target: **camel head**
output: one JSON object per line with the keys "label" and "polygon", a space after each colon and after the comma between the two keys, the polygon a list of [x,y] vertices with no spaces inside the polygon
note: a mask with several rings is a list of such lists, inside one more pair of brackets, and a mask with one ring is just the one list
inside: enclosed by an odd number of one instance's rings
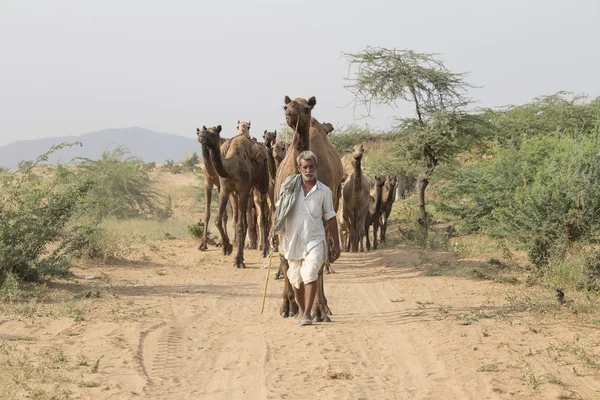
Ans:
{"label": "camel head", "polygon": [[397,185],[398,178],[395,176],[391,175],[387,177],[388,183],[390,190],[394,190]]}
{"label": "camel head", "polygon": [[277,134],[276,130],[272,132],[267,132],[269,131],[265,130],[263,136],[265,146],[269,148],[273,146],[277,141],[276,139],[277,135]]}
{"label": "camel head", "polygon": [[208,128],[203,126],[201,131],[198,127],[197,130],[198,140],[201,144],[211,148],[219,148],[220,144],[220,133],[222,129],[221,125],[217,125],[219,126]]}
{"label": "camel head", "polygon": [[376,186],[379,187],[383,187],[385,183],[386,178],[383,176],[375,176]]}
{"label": "camel head", "polygon": [[307,129],[311,126],[311,112],[316,104],[316,99],[314,96],[306,100],[302,98],[297,98],[292,100],[287,96],[285,96],[284,103],[285,103],[284,107],[287,125],[293,129],[297,126]]}
{"label": "camel head", "polygon": [[353,153],[353,157],[355,160],[359,160],[362,159],[364,153],[364,149],[362,144],[357,144],[359,145],[354,146]]}
{"label": "camel head", "polygon": [[324,123],[322,124],[326,134],[330,134],[329,133],[334,131],[333,125],[330,123]]}
{"label": "camel head", "polygon": [[250,133],[249,132],[251,124],[251,121],[246,122],[238,120],[237,125],[238,135],[244,135],[250,137]]}
{"label": "camel head", "polygon": [[285,158],[287,147],[287,143],[283,141],[277,141],[274,146],[273,149],[273,156],[276,160],[280,162]]}

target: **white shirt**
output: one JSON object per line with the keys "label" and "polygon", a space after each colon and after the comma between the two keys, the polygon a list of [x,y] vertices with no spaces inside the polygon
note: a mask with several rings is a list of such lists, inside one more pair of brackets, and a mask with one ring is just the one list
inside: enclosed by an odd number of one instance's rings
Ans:
{"label": "white shirt", "polygon": [[325,228],[322,219],[329,220],[337,215],[333,208],[332,193],[329,187],[318,181],[305,197],[301,183],[295,193],[295,201],[287,217],[284,225],[283,250],[284,257],[288,260],[302,260],[310,250],[315,246],[325,241]]}

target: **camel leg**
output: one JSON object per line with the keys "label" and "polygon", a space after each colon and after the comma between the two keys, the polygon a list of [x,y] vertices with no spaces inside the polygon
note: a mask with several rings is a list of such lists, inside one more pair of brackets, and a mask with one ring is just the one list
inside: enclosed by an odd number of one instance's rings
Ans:
{"label": "camel leg", "polygon": [[380,240],[381,242],[385,242],[386,240],[385,236],[386,236],[387,225],[389,216],[385,212],[382,216],[382,221],[380,229],[381,229]]}
{"label": "camel leg", "polygon": [[206,177],[204,184],[204,190],[205,194],[206,206],[204,214],[204,229],[203,234],[202,241],[198,249],[204,251],[208,249],[207,244],[208,229],[211,211],[210,209],[211,205],[212,193],[213,186]]}
{"label": "camel leg", "polygon": [[237,247],[237,229],[236,229],[238,222],[238,197],[237,193],[231,193],[230,196],[230,206],[232,210],[233,226],[234,237],[233,238],[233,245]]}
{"label": "camel leg", "polygon": [[319,322],[331,322],[331,320],[328,316],[332,314],[327,304],[327,300],[325,296],[324,289],[323,268],[325,264],[324,262],[319,272],[319,275],[317,281],[317,291],[313,305],[312,310],[312,314],[314,321]]}
{"label": "camel leg", "polygon": [[280,256],[280,271],[282,271],[283,276],[284,280],[284,284],[282,296],[282,304],[280,308],[280,315],[284,318],[291,317],[295,316],[298,312],[298,306],[295,300],[295,298],[292,285],[290,283],[287,276],[287,272],[289,268],[289,264],[282,254]]}
{"label": "camel leg", "polygon": [[380,226],[380,220],[379,218],[375,218],[373,222],[373,246],[374,250],[377,250],[378,241],[377,240],[377,233]]}
{"label": "camel leg", "polygon": [[258,194],[258,196],[254,199],[258,201],[258,205],[256,206],[258,218],[259,232],[260,244],[263,258],[268,256],[268,251],[269,247],[268,240],[268,213],[267,194]]}
{"label": "camel leg", "polygon": [[367,251],[370,251],[371,247],[370,239],[369,235],[370,225],[370,218],[366,218],[365,227],[365,233],[366,247]]}
{"label": "camel leg", "polygon": [[237,253],[235,257],[234,263],[234,267],[239,268],[246,268],[244,261],[244,250],[245,240],[247,228],[246,218],[243,217],[246,215],[249,195],[249,190],[241,189],[243,190],[238,190],[238,219],[236,227],[237,239],[238,239],[237,248]]}
{"label": "camel leg", "polygon": [[226,208],[229,197],[228,191],[223,187],[219,194],[219,208],[217,216],[216,224],[219,231],[221,235],[221,239],[223,248],[223,255],[230,255],[232,251],[233,247],[230,242],[226,231],[223,226],[223,216],[226,211]]}
{"label": "camel leg", "polygon": [[327,226],[325,226],[326,245],[327,245],[325,257],[325,270],[327,274],[335,273],[335,270],[333,269],[329,260],[329,256],[333,251],[333,238],[329,232],[329,230]]}
{"label": "camel leg", "polygon": [[257,248],[256,210],[253,196],[249,196],[248,200],[246,216],[248,229],[247,230],[248,240],[248,244],[246,247],[249,249],[256,250]]}

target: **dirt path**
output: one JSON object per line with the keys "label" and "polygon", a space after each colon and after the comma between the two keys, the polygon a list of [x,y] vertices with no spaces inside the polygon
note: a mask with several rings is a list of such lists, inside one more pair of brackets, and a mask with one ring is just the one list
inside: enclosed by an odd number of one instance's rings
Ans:
{"label": "dirt path", "polygon": [[[567,399],[600,399],[599,361],[594,352],[600,338],[597,328],[578,323],[568,311],[547,316],[522,313],[523,286],[423,275],[418,250],[403,249],[357,254],[344,253],[335,266],[338,273],[326,277],[326,288],[334,322],[300,328],[292,319],[281,319],[278,314],[282,282],[270,280],[265,314],[259,316],[265,272],[257,252],[247,252],[247,270],[238,270],[214,248],[207,252],[196,252],[191,241],[170,241],[170,255],[159,261],[109,269],[112,297],[88,300],[93,312],[76,324],[72,318],[35,318],[35,322],[7,317],[0,318],[0,340],[13,346],[8,353],[23,356],[26,348],[34,352],[60,345],[67,357],[64,376],[71,398],[118,399],[140,398],[157,399],[318,399]],[[89,366],[101,356],[98,371],[91,373]],[[74,361],[79,357],[91,361],[80,368]]]}

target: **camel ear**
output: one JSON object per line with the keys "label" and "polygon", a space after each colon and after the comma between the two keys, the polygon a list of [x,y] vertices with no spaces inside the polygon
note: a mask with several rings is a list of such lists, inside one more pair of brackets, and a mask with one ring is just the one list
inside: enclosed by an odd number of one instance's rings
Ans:
{"label": "camel ear", "polygon": [[202,130],[207,130],[206,126],[203,126]]}
{"label": "camel ear", "polygon": [[222,129],[221,125],[218,125],[216,128],[217,132],[220,133]]}
{"label": "camel ear", "polygon": [[308,99],[308,104],[312,110],[316,104],[316,98],[313,96]]}
{"label": "camel ear", "polygon": [[197,135],[199,135],[201,131],[199,130],[201,129],[197,128]]}
{"label": "camel ear", "polygon": [[290,103],[292,101],[286,94],[284,101],[284,102],[286,105]]}
{"label": "camel ear", "polygon": [[251,125],[251,121],[249,119],[248,123],[248,127],[249,129]]}
{"label": "camel ear", "polygon": [[273,132],[275,136],[277,135],[277,131],[275,129],[274,132]]}

